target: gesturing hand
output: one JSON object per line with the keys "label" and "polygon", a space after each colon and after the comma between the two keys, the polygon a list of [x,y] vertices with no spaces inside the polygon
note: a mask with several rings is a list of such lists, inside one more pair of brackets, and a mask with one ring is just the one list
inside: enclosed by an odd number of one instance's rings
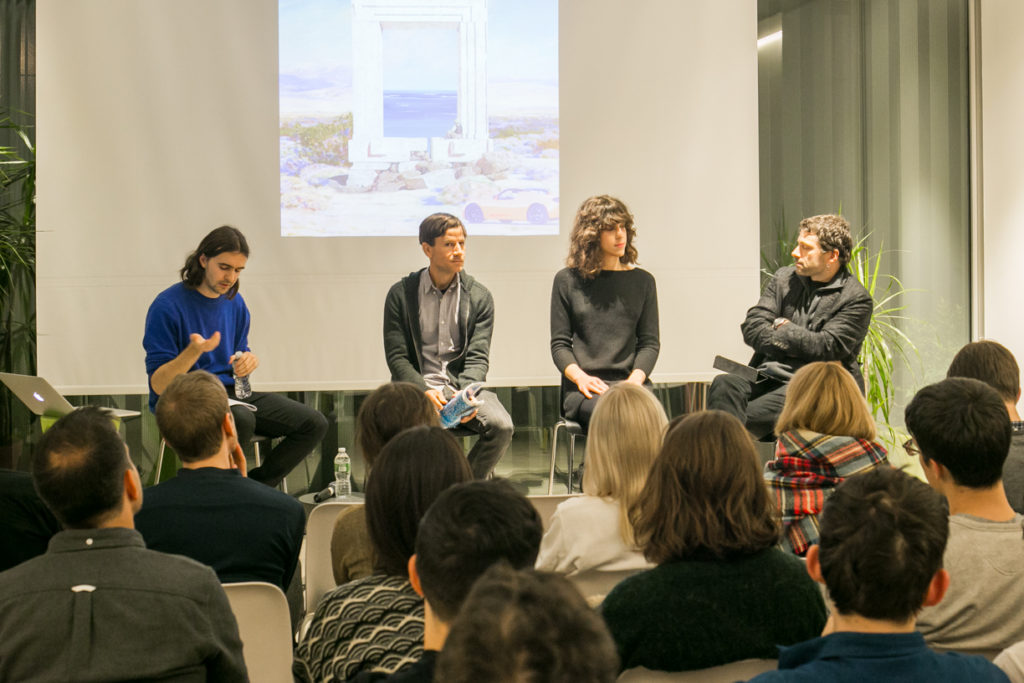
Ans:
{"label": "gesturing hand", "polygon": [[201,352],[206,352],[214,350],[219,345],[221,336],[219,331],[215,331],[208,339],[197,333],[192,333],[190,336],[190,345],[194,348]]}

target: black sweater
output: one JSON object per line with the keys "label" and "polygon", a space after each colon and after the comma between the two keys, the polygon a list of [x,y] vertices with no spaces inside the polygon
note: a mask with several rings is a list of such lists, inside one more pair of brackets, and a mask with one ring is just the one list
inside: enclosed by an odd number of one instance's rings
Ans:
{"label": "black sweater", "polygon": [[556,274],[553,284],[551,306],[551,350],[553,361],[561,374],[571,363],[576,363],[586,372],[607,381],[624,380],[635,369],[641,369],[648,377],[653,370],[660,348],[657,297],[655,279],[650,273],[638,268],[622,271],[603,271],[591,280],[583,279],[576,271],[566,268]]}

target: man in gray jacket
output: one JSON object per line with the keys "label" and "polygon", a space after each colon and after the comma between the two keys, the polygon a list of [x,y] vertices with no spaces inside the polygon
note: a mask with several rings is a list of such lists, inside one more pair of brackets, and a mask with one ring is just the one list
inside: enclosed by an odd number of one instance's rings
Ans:
{"label": "man in gray jacket", "polygon": [[140,477],[109,417],[97,408],[81,408],[61,418],[41,437],[31,466],[34,482],[40,496],[65,528],[51,539],[47,552],[0,574],[0,681],[119,681],[123,680],[248,681],[235,617],[213,570],[190,559],[146,549],[141,535],[133,529],[133,516],[143,504]]}
{"label": "man in gray jacket", "polygon": [[761,372],[756,384],[731,374],[715,377],[708,394],[708,407],[727,411],[739,418],[757,440],[771,435],[784,402],[789,379],[798,368],[815,361],[839,361],[849,370],[863,391],[864,383],[857,358],[869,326],[874,304],[870,295],[847,268],[853,246],[848,222],[839,215],[819,215],[801,220],[797,244],[792,253],[794,265],[780,268],[766,285],[758,303],[749,310],[741,328],[744,341],[755,350],[749,364]]}
{"label": "man in gray jacket", "polygon": [[[420,245],[429,262],[428,267],[410,274],[392,286],[385,300],[383,334],[385,353],[393,381],[410,382],[422,388],[428,398],[439,411],[457,391],[475,382],[485,381],[489,363],[489,352],[494,316],[493,298],[485,287],[463,271],[466,251],[466,231],[460,220],[451,214],[437,213],[425,218],[419,228]],[[461,425],[481,437],[467,456],[475,478],[486,478],[504,453],[512,439],[514,429],[510,416],[492,391],[478,393],[480,403],[474,417]]]}

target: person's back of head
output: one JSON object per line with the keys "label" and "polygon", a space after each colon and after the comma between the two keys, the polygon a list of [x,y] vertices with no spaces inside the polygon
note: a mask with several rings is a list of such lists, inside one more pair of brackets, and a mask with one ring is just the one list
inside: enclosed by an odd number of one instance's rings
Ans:
{"label": "person's back of head", "polygon": [[664,409],[653,393],[644,387],[622,382],[611,387],[598,402],[590,423],[586,443],[586,464],[583,487],[587,494],[617,500],[621,505],[620,534],[627,545],[634,545],[634,533],[628,518],[628,509],[639,499],[652,465],[661,447],[667,424],[667,418]]}
{"label": "person's back of head", "polygon": [[660,564],[697,555],[721,558],[756,553],[778,543],[780,530],[778,516],[764,483],[757,454],[748,432],[736,417],[721,411],[711,410],[692,414],[674,424],[669,430],[640,497],[630,511],[638,543],[649,561]]}
{"label": "person's back of head", "polygon": [[1005,405],[996,390],[978,380],[966,378],[950,378],[925,387],[919,391],[905,409],[905,419],[907,428],[920,450],[925,465],[932,459],[947,469],[957,485],[977,489],[991,488],[1001,480],[1003,465],[1009,451],[1012,429]]}
{"label": "person's back of head", "polygon": [[875,423],[864,397],[851,373],[837,361],[810,363],[797,370],[790,381],[783,408],[777,420],[775,430],[776,437],[788,431],[807,430],[830,436],[846,436],[873,441],[876,437]]}
{"label": "person's back of head", "polygon": [[361,405],[356,418],[356,430],[355,439],[360,448],[366,468],[370,470],[384,446],[396,435],[407,428],[424,425],[428,426],[439,425],[438,413],[422,390],[410,382],[392,382],[381,386],[368,395]]}
{"label": "person's back of head", "polygon": [[948,535],[948,519],[942,496],[922,481],[890,467],[880,468],[851,477],[839,485],[826,503],[820,518],[820,541],[815,550],[823,579],[838,613],[845,616],[856,615],[870,619],[901,623],[913,618],[925,603],[933,579],[941,568]]}
{"label": "person's back of head", "polygon": [[45,503],[65,528],[92,528],[100,526],[121,511],[124,491],[126,471],[135,469],[127,454],[127,450],[110,417],[97,407],[84,407],[62,417],[43,435],[35,450],[32,466],[32,476],[37,491]]}
{"label": "person's back of head", "polygon": [[419,522],[435,499],[451,485],[472,480],[472,474],[460,443],[447,431],[437,426],[420,426],[405,430],[386,443],[368,477],[365,508],[367,527],[373,550],[375,569],[391,576],[407,576],[408,559],[413,555]]}
{"label": "person's back of head", "polygon": [[961,377],[979,380],[996,390],[1004,402],[1016,403],[1020,395],[1020,386],[1019,367],[1012,353],[1003,345],[991,340],[984,340],[969,343],[960,349],[952,361],[947,372],[947,378]]}
{"label": "person's back of head", "polygon": [[502,563],[489,568],[474,586],[455,620],[436,665],[435,679],[446,683],[509,682],[530,681],[534,683],[611,683],[617,679],[618,659],[614,643],[602,619],[586,603],[576,588],[563,576],[527,570],[517,571]]}
{"label": "person's back of head", "polygon": [[157,401],[155,415],[160,434],[183,462],[188,463],[205,459],[217,454],[224,438],[223,424],[230,414],[227,394],[223,384],[218,378],[205,370],[196,370],[173,378]]}
{"label": "person's back of head", "polygon": [[454,618],[474,582],[491,566],[502,560],[516,569],[531,568],[536,560],[543,531],[541,520],[534,506],[505,480],[476,481],[455,485],[440,494],[421,521],[416,539],[415,571],[425,598],[433,611],[442,621],[449,622]]}

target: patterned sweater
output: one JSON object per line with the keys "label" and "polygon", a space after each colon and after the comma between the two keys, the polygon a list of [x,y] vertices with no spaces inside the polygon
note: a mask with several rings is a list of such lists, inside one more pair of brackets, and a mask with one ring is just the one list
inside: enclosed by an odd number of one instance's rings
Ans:
{"label": "patterned sweater", "polygon": [[338,587],[326,595],[317,607],[308,631],[296,650],[293,672],[298,681],[345,681],[364,671],[393,673],[421,659],[424,627],[423,601],[414,591],[407,578],[375,574]]}
{"label": "patterned sweater", "polygon": [[844,436],[831,436],[805,430],[783,432],[778,438],[775,458],[766,464],[764,476],[782,516],[784,533],[780,543],[784,548],[802,557],[809,546],[817,542],[819,537],[818,514],[832,492],[845,478],[887,463],[887,453],[881,445],[867,440]]}

